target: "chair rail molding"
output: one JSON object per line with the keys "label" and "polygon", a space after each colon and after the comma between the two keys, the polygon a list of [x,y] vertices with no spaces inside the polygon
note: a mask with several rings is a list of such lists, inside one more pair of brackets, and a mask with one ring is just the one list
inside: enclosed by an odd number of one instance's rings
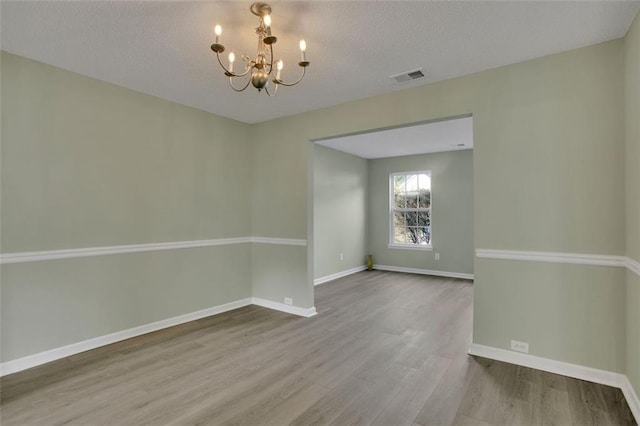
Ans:
{"label": "chair rail molding", "polygon": [[250,243],[301,246],[307,246],[307,241],[303,239],[277,238],[267,237],[234,237],[232,238],[227,238],[200,240],[124,245],[52,250],[6,253],[0,254],[0,264],[8,264],[52,260],[108,255],[147,252],[191,248],[209,247]]}
{"label": "chair rail molding", "polygon": [[529,251],[513,250],[481,249],[476,249],[476,257],[483,259],[513,260],[542,262],[586,265],[624,267],[640,276],[640,263],[629,257],[611,255],[589,254],[574,253],[552,252]]}
{"label": "chair rail molding", "polygon": [[555,263],[578,264],[602,266],[614,266],[625,267],[625,257],[608,255],[572,253],[508,250],[482,249],[476,249],[476,257],[481,258],[507,260],[515,260],[545,262]]}
{"label": "chair rail molding", "polygon": [[638,262],[628,257],[625,260],[626,267],[632,272],[640,276],[640,262]]}

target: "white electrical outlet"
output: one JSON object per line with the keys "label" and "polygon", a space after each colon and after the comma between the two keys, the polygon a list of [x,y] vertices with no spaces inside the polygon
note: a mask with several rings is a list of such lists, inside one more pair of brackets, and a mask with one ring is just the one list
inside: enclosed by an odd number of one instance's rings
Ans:
{"label": "white electrical outlet", "polygon": [[340,253],[340,260],[343,261],[344,259],[344,254],[342,253]]}
{"label": "white electrical outlet", "polygon": [[435,253],[435,260],[440,260],[440,255],[439,253]]}
{"label": "white electrical outlet", "polygon": [[511,350],[524,353],[528,353],[529,351],[529,345],[528,343],[512,340],[511,341]]}
{"label": "white electrical outlet", "polygon": [[293,303],[293,299],[289,297],[285,297],[284,299],[284,303],[287,305],[292,305]]}

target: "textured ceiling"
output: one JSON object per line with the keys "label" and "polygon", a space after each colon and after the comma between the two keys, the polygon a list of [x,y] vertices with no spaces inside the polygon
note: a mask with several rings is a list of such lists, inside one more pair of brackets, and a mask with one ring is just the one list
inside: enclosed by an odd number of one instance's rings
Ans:
{"label": "textured ceiling", "polygon": [[427,123],[352,135],[318,141],[315,143],[364,158],[371,159],[460,150],[473,148],[473,124],[471,116],[454,119]]}
{"label": "textured ceiling", "polygon": [[[213,40],[213,24],[220,23],[223,27],[222,43],[237,53],[254,54],[256,18],[248,10],[251,2],[141,2],[1,1],[1,44],[3,50],[146,93],[245,122],[258,122],[475,72],[621,37],[625,34],[640,6],[640,0],[623,2],[609,1],[570,2],[516,1],[509,2],[457,1],[428,2],[422,1],[272,1],[273,30],[279,38],[275,56],[285,59],[284,79],[294,79],[298,70],[290,67],[299,60],[298,41],[303,36],[308,45],[309,72],[301,84],[292,88],[283,88],[271,99],[251,88],[244,93],[235,93],[229,87],[209,47]],[[422,67],[428,77],[402,86],[389,79],[390,75]]]}

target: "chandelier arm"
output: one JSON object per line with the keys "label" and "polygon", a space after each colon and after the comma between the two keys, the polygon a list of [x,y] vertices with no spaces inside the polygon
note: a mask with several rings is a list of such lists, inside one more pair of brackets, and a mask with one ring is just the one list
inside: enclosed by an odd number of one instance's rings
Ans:
{"label": "chandelier arm", "polygon": [[273,94],[269,92],[268,87],[269,86],[265,86],[265,90],[268,96],[271,97],[272,97],[276,95],[278,90],[279,84],[276,84]]}
{"label": "chandelier arm", "polygon": [[294,86],[295,85],[299,83],[304,77],[306,73],[306,66],[302,66],[303,70],[302,74],[299,78],[299,79],[292,83],[286,83],[279,79],[274,78],[273,81],[278,85],[282,85],[288,87]]}
{"label": "chandelier arm", "polygon": [[233,80],[232,80],[234,76],[229,76],[229,83],[232,89],[237,92],[241,92],[245,90],[247,88],[251,81],[251,79],[248,79],[246,84],[240,89],[236,88],[233,83]]}
{"label": "chandelier arm", "polygon": [[225,75],[229,76],[230,77],[241,77],[246,75],[250,72],[253,67],[251,63],[247,64],[245,72],[244,72],[240,74],[234,73],[228,70],[224,65],[220,59],[220,55],[216,51],[216,56],[220,65],[223,69],[225,71]]}

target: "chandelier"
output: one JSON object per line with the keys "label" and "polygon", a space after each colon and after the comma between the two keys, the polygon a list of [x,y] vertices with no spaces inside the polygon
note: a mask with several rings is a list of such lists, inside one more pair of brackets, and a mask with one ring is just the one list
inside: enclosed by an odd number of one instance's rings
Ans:
{"label": "chandelier", "polygon": [[[234,72],[235,53],[230,52],[228,56],[228,66],[223,65],[219,55],[225,51],[225,46],[219,43],[222,30],[220,25],[215,25],[215,43],[211,45],[211,49],[215,52],[217,59],[225,74],[229,79],[229,83],[233,90],[240,92],[244,91],[250,83],[260,92],[263,88],[270,97],[276,93],[279,86],[293,86],[297,84],[304,78],[306,70],[310,63],[306,59],[306,42],[302,39],[299,45],[301,53],[301,61],[297,63],[302,69],[302,74],[296,81],[289,83],[284,82],[280,77],[285,63],[280,59],[274,60],[273,46],[277,41],[277,37],[272,34],[271,21],[271,8],[269,4],[258,2],[251,5],[250,9],[253,14],[259,17],[259,26],[255,29],[258,39],[256,57],[253,59],[245,55],[240,55],[244,65],[242,72]],[[247,81],[239,88],[234,85],[234,78],[240,78],[248,76]],[[270,76],[275,86],[272,94],[269,90],[268,85]]]}

